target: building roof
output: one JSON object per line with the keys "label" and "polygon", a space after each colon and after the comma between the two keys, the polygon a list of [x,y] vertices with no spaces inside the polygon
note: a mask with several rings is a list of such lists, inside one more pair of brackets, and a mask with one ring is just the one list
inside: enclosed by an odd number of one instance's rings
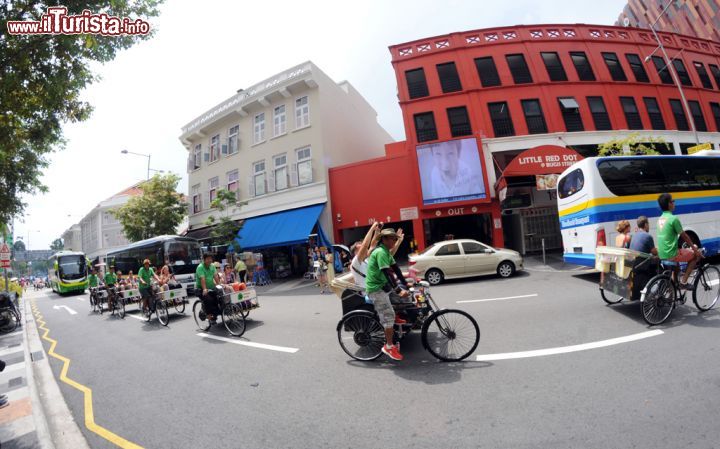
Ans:
{"label": "building roof", "polygon": [[138,196],[142,195],[142,190],[140,186],[146,181],[141,181],[123,190],[112,196],[108,199],[116,198],[122,196]]}

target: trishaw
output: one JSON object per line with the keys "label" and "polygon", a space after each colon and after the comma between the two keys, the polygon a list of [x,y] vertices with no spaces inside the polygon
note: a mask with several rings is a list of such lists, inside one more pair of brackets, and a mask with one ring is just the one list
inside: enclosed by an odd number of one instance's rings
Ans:
{"label": "trishaw", "polygon": [[[440,361],[460,361],[471,355],[478,345],[480,337],[480,329],[475,319],[465,311],[454,309],[440,309],[430,294],[430,284],[425,281],[415,282],[410,278],[410,296],[403,300],[391,297],[395,310],[407,323],[395,325],[395,344],[412,330],[421,330],[422,346]],[[348,273],[334,279],[330,285],[342,302],[343,316],[336,326],[340,347],[353,359],[364,361],[376,360],[382,354],[381,350],[386,341],[384,331],[373,306],[366,297],[361,288],[354,283],[352,273]]]}
{"label": "trishaw", "polygon": [[93,311],[97,311],[102,315],[105,310],[104,304],[108,304],[108,310],[113,316],[117,310],[119,318],[124,318],[125,314],[125,301],[121,291],[119,291],[117,286],[110,287],[104,286],[92,287],[90,290],[90,305]]}
{"label": "trishaw", "polygon": [[685,264],[662,260],[657,257],[627,249],[601,246],[596,248],[596,269],[601,272],[600,291],[602,299],[609,304],[616,304],[626,299],[633,301],[640,301],[644,320],[651,325],[661,324],[668,318],[676,306],[684,304],[687,292],[691,290],[693,301],[698,310],[702,312],[712,309],[716,304],[720,295],[720,270],[703,258],[688,279],[689,290],[682,290],[676,279]]}
{"label": "trishaw", "polygon": [[158,320],[163,326],[167,326],[169,322],[169,309],[174,308],[177,313],[182,314],[185,312],[186,304],[189,304],[187,290],[179,284],[171,284],[169,290],[162,290],[156,285],[152,285],[152,295],[150,308],[145,307],[141,299],[139,304],[143,317],[149,322],[154,312],[157,316]]}
{"label": "trishaw", "polygon": [[[217,309],[220,311],[219,316],[224,326],[230,334],[237,337],[242,336],[245,331],[246,325],[246,319],[251,311],[260,307],[256,291],[252,288],[248,288],[241,284],[235,284],[232,291],[227,290],[220,285],[216,286],[215,293],[217,301]],[[216,322],[207,319],[207,314],[203,306],[202,299],[197,299],[193,305],[193,315],[198,328],[206,332]]]}

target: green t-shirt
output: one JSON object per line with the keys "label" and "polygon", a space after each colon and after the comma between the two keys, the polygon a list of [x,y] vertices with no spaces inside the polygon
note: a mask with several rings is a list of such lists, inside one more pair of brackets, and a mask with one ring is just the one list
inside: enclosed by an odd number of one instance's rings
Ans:
{"label": "green t-shirt", "polygon": [[678,239],[680,234],[683,230],[679,219],[670,212],[669,211],[665,211],[658,220],[657,241],[657,248],[659,258],[664,260],[676,257],[678,253]]}
{"label": "green t-shirt", "polygon": [[150,288],[153,277],[155,273],[151,267],[146,269],[143,265],[139,270],[137,275],[139,279],[142,279],[145,283],[139,282],[139,289],[144,290]]}
{"label": "green t-shirt", "polygon": [[206,281],[206,286],[208,290],[214,289],[215,287],[214,277],[217,271],[215,266],[212,264],[207,268],[203,262],[197,266],[195,277],[196,279],[196,283],[195,285],[197,289],[202,289],[201,278],[204,277]]}
{"label": "green t-shirt", "polygon": [[97,287],[98,285],[98,279],[97,275],[93,274],[90,274],[88,277],[88,283],[89,287]]}
{"label": "green t-shirt", "polygon": [[115,284],[117,283],[117,276],[112,272],[107,272],[104,277],[104,281],[107,287]]}
{"label": "green t-shirt", "polygon": [[388,268],[395,263],[395,261],[389,250],[381,243],[379,246],[375,248],[368,259],[368,266],[366,276],[366,293],[371,293],[379,291],[383,288],[388,281],[387,279],[381,270]]}

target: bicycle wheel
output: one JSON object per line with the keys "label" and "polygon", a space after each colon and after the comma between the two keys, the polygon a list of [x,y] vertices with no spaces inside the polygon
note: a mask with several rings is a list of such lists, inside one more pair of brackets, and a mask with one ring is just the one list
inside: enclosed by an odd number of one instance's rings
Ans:
{"label": "bicycle wheel", "polygon": [[15,329],[18,325],[18,321],[16,314],[11,310],[7,308],[0,310],[0,332],[5,333],[9,332]]}
{"label": "bicycle wheel", "polygon": [[377,318],[373,313],[365,311],[366,312],[353,312],[349,313],[342,318],[337,327],[338,339],[340,345],[344,352],[354,359],[361,361],[369,361],[377,359],[382,354],[381,350],[386,341],[385,333],[383,327]]}
{"label": "bicycle wheel", "polygon": [[155,306],[155,310],[158,320],[163,326],[167,326],[169,322],[169,315],[167,307],[165,301],[156,301]]}
{"label": "bicycle wheel", "polygon": [[124,319],[126,311],[125,308],[125,303],[124,298],[120,297],[115,301],[118,312],[119,315],[121,319]]}
{"label": "bicycle wheel", "polygon": [[707,311],[713,308],[716,304],[720,296],[720,269],[712,265],[708,265],[699,269],[693,287],[693,301],[699,311]]}
{"label": "bicycle wheel", "polygon": [[185,311],[185,301],[183,300],[175,299],[174,302],[174,306],[177,312],[178,313],[183,314]]}
{"label": "bicycle wheel", "polygon": [[242,313],[242,310],[238,304],[226,304],[222,311],[222,320],[227,330],[234,336],[240,337],[245,331],[245,318]]}
{"label": "bicycle wheel", "polygon": [[202,305],[202,301],[198,299],[194,302],[192,310],[193,310],[193,316],[197,326],[201,331],[206,331],[210,328],[211,324],[207,318],[206,314],[203,309]]}
{"label": "bicycle wheel", "polygon": [[606,290],[601,288],[600,291],[602,299],[608,304],[616,304],[622,301],[624,298],[610,291],[606,291]]}
{"label": "bicycle wheel", "polygon": [[433,356],[443,361],[459,361],[468,357],[477,347],[480,337],[479,327],[475,319],[464,311],[452,309],[446,309],[432,314],[422,327],[421,339],[424,346]]}
{"label": "bicycle wheel", "polygon": [[649,325],[657,325],[662,323],[668,318],[675,306],[676,293],[674,284],[668,276],[657,276],[648,283],[645,288],[645,295],[641,305],[642,309],[643,317]]}

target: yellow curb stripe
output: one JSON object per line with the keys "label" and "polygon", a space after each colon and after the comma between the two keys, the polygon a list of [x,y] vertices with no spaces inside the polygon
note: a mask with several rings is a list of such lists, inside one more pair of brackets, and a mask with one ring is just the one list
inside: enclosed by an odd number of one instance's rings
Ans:
{"label": "yellow curb stripe", "polygon": [[59,378],[65,383],[82,392],[84,396],[85,426],[89,430],[119,447],[126,449],[145,449],[138,445],[123,438],[103,427],[95,423],[94,416],[92,396],[92,389],[71,379],[67,375],[71,360],[55,352],[57,341],[49,337],[49,331],[41,313],[37,307],[34,300],[32,306],[38,328],[43,330],[44,334],[40,337],[50,344],[47,354],[63,362],[63,364]]}

